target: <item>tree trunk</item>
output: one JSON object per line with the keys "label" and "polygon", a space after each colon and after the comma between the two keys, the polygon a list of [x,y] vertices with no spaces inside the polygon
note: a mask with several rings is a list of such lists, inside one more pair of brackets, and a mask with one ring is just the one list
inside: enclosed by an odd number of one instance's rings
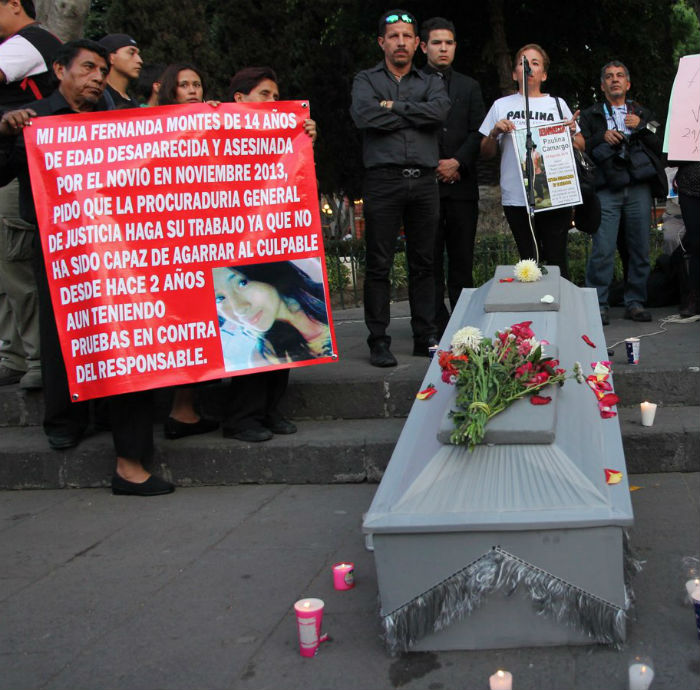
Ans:
{"label": "tree trunk", "polygon": [[515,92],[512,76],[512,66],[505,31],[505,22],[503,10],[503,0],[492,0],[489,5],[491,18],[492,40],[493,53],[499,80],[499,87],[503,96],[509,95]]}
{"label": "tree trunk", "polygon": [[38,0],[36,4],[37,18],[43,25],[63,41],[68,41],[82,37],[86,18],[90,7],[90,0]]}

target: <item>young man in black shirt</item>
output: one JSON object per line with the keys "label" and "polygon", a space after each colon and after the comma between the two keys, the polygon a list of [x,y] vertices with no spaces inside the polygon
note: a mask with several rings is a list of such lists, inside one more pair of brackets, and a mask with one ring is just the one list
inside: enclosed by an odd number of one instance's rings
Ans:
{"label": "young man in black shirt", "polygon": [[136,40],[126,34],[108,34],[98,41],[109,53],[110,67],[107,84],[105,91],[107,101],[111,98],[115,109],[121,109],[138,107],[138,103],[131,98],[127,92],[130,81],[137,79],[141,71],[143,63]]}
{"label": "young man in black shirt", "polygon": [[484,118],[485,110],[480,85],[472,78],[452,69],[457,45],[455,29],[453,22],[441,17],[433,17],[421,25],[421,49],[427,57],[427,64],[422,68],[425,73],[442,75],[452,104],[449,114],[439,134],[440,157],[437,168],[440,196],[440,219],[436,236],[434,268],[436,297],[436,326],[441,334],[449,320],[449,314],[444,302],[445,284],[443,257],[447,251],[447,291],[451,310],[454,308],[463,288],[473,288],[473,254],[478,215],[479,193],[476,170],[482,136],[478,130]]}

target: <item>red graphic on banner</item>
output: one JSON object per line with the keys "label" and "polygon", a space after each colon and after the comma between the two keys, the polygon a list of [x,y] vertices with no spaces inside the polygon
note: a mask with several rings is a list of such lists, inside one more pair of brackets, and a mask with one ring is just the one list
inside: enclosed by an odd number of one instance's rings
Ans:
{"label": "red graphic on banner", "polygon": [[39,118],[24,133],[45,261],[72,399],[77,400],[212,379],[265,369],[301,366],[335,360],[337,349],[330,310],[311,140],[302,128],[309,110],[304,102],[174,106]]}

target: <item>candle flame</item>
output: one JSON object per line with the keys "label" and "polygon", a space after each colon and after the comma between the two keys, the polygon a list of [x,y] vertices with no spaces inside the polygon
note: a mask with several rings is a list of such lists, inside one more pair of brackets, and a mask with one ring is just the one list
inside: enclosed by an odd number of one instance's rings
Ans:
{"label": "candle flame", "polygon": [[304,602],[302,606],[305,608],[309,608],[310,606],[310,602],[306,601],[307,602]]}
{"label": "candle flame", "polygon": [[642,665],[641,670],[641,672],[642,674],[646,673],[647,669],[648,668],[644,665]]}
{"label": "candle flame", "polygon": [[498,670],[496,675],[500,678],[503,678],[505,675],[504,671],[502,670]]}

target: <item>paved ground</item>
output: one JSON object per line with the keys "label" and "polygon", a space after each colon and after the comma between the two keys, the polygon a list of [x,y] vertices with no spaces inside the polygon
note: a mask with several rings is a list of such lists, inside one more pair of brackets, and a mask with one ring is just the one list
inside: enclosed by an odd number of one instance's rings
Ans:
{"label": "paved ground", "polygon": [[[698,555],[700,544],[700,474],[667,473],[632,476],[629,483],[643,487],[632,494],[636,517],[632,540],[646,566],[636,580],[637,619],[628,625],[628,645],[620,652],[599,646],[414,654],[396,658],[386,656],[378,635],[377,591],[372,554],[365,551],[359,523],[377,487],[373,485],[308,486],[280,485],[179,489],[174,495],[148,500],[111,496],[107,490],[9,491],[0,494],[0,688],[11,690],[45,689],[214,690],[312,689],[377,690],[402,687],[408,690],[487,689],[489,675],[500,667],[514,673],[514,690],[626,690],[627,661],[632,652],[640,651],[654,658],[656,674],[651,690],[695,690],[700,684],[700,662],[692,608],[683,602],[684,585],[683,556]],[[299,657],[292,605],[301,596],[318,596],[326,601],[325,629],[332,638],[314,659]],[[354,560],[358,586],[349,592],[334,592],[329,567],[338,560]]]}
{"label": "paved ground", "polygon": [[[356,381],[375,380],[380,374],[399,378],[413,371],[425,371],[427,362],[423,358],[411,356],[412,342],[410,323],[410,310],[408,302],[403,301],[391,304],[391,324],[387,332],[393,339],[391,347],[400,365],[395,369],[378,370],[368,365],[369,351],[366,342],[367,332],[361,307],[334,311],[333,316],[340,354],[340,361],[335,364],[305,367],[292,372],[292,383],[299,379],[305,382],[323,381],[332,378],[351,378]],[[612,307],[610,311],[611,322],[603,330],[606,345],[614,349],[613,361],[619,374],[628,369],[624,341],[627,337],[641,337],[639,366],[634,368],[645,371],[671,367],[686,368],[700,366],[700,341],[698,334],[700,330],[698,322],[672,323],[661,323],[677,312],[677,308],[667,307],[650,309],[653,319],[651,323],[637,323],[623,318],[624,311],[623,307]],[[599,346],[604,345],[591,333]]]}

